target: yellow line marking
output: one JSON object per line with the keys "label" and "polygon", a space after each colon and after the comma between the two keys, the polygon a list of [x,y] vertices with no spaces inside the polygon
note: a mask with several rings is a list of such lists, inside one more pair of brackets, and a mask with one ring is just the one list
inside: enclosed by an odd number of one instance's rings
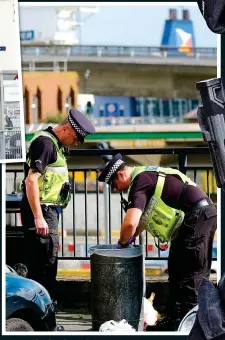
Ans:
{"label": "yellow line marking", "polygon": [[58,276],[62,275],[60,276],[90,276],[90,270],[88,269],[72,269],[74,270],[68,269],[58,269],[57,274]]}
{"label": "yellow line marking", "polygon": [[[89,276],[90,278],[90,269],[58,269],[57,274],[59,276]],[[154,269],[148,268],[146,268],[145,271],[145,275],[160,275],[161,273],[161,269],[157,268],[152,268]]]}

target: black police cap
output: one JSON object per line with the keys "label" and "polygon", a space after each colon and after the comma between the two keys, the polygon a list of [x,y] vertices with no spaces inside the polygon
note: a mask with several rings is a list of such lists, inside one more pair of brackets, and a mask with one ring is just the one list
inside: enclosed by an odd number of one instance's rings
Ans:
{"label": "black police cap", "polygon": [[112,184],[111,183],[113,177],[116,173],[119,168],[124,162],[122,159],[122,155],[121,154],[117,154],[106,166],[101,173],[98,178],[99,183],[100,182],[104,182],[108,184]]}
{"label": "black police cap", "polygon": [[70,123],[72,127],[79,136],[81,140],[85,140],[83,139],[89,134],[93,134],[95,133],[95,129],[94,127],[88,119],[79,111],[75,109],[70,109],[68,117],[69,123]]}

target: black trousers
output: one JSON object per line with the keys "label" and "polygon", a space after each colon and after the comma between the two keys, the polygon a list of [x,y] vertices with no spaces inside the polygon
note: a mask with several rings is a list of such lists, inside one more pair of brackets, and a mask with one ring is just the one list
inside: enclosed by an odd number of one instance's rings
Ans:
{"label": "black trousers", "polygon": [[57,271],[57,260],[59,239],[58,238],[58,229],[59,215],[57,210],[55,207],[47,206],[42,206],[42,210],[44,218],[48,225],[49,229],[49,235],[37,235],[35,230],[30,229],[35,227],[35,226],[33,214],[27,201],[22,201],[20,211],[21,209],[21,217],[24,233],[25,247],[24,251],[25,263],[28,269],[28,277],[40,283],[47,289],[50,294],[52,298],[55,298],[55,290]]}
{"label": "black trousers", "polygon": [[199,287],[203,278],[209,278],[211,269],[213,241],[217,225],[217,212],[215,207],[213,204],[206,206],[191,213],[186,213],[184,220],[179,230],[177,237],[171,243],[168,261],[169,287],[169,299],[167,309],[167,313],[173,316],[181,318],[191,309],[197,304],[197,297]]}

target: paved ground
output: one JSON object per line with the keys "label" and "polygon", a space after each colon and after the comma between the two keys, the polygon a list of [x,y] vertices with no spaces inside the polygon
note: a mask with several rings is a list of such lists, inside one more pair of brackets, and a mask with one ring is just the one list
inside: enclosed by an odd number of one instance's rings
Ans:
{"label": "paved ground", "polygon": [[58,325],[62,325],[64,327],[65,331],[71,332],[72,331],[91,331],[92,326],[91,317],[91,316],[87,311],[83,310],[64,310],[63,312],[61,311],[56,314],[57,323]]}
{"label": "paved ground", "polygon": [[[69,332],[73,331],[80,332],[84,332],[91,331],[92,329],[92,324],[90,312],[86,309],[77,309],[73,308],[75,309],[60,309],[60,311],[56,314],[57,324],[63,326],[65,330]],[[60,278],[66,281],[74,280],[83,281],[90,281],[90,277],[77,277],[65,276]],[[152,276],[145,279],[150,279],[151,283],[158,282],[162,282],[165,280],[167,280],[167,276]],[[209,278],[213,281],[216,282],[216,275],[214,274]]]}

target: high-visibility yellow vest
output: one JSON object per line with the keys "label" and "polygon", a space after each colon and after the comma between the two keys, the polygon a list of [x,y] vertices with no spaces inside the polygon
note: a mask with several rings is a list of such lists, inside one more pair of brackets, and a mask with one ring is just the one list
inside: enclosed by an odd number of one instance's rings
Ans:
{"label": "high-visibility yellow vest", "polygon": [[[63,146],[59,147],[57,139],[50,133],[46,131],[38,131],[34,136],[31,141],[28,150],[28,154],[29,156],[29,149],[33,141],[39,137],[44,136],[50,138],[54,144],[56,148],[57,154],[57,160],[53,163],[48,165],[45,170],[43,174],[39,177],[38,182],[40,203],[42,204],[58,206],[64,208],[66,207],[71,197],[70,190],[68,190],[69,186],[69,177],[67,164],[66,159],[64,154],[65,150]],[[31,161],[28,156],[27,163],[30,168]],[[62,193],[64,188],[64,194]]]}
{"label": "high-visibility yellow vest", "polygon": [[182,223],[184,218],[184,212],[180,210],[171,207],[165,204],[161,198],[162,193],[165,181],[166,175],[178,175],[185,184],[186,182],[190,185],[196,186],[196,184],[189,178],[178,170],[170,168],[166,168],[151,166],[140,166],[134,168],[132,172],[130,185],[128,189],[128,195],[133,184],[134,178],[139,174],[143,172],[150,171],[156,171],[158,175],[157,183],[153,197],[150,200],[146,208],[141,217],[139,225],[141,226],[149,232],[161,242],[168,242],[175,238],[176,232]]}

